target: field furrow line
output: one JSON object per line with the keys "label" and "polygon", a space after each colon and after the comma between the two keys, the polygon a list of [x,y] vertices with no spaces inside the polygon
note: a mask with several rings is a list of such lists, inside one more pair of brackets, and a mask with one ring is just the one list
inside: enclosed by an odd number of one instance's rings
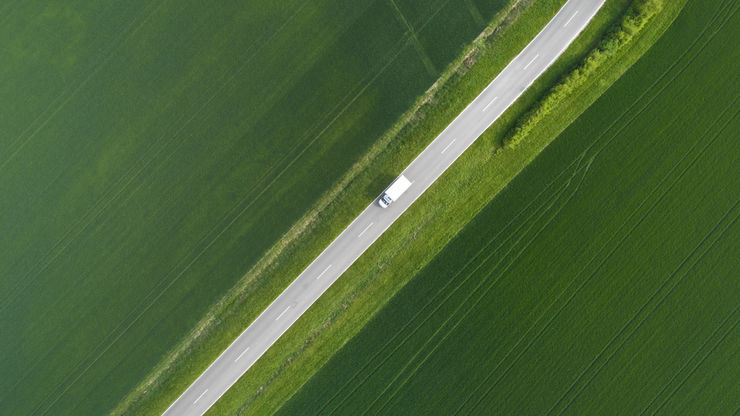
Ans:
{"label": "field furrow line", "polygon": [[[720,324],[703,342],[700,346],[683,364],[679,369],[663,386],[640,412],[640,416],[647,414],[656,402],[681,375],[688,369],[690,365],[720,332],[720,331],[740,309],[740,304],[735,310],[728,314]],[[729,332],[731,332],[738,324],[738,322],[736,322]],[[700,366],[698,363],[696,367]]]}
{"label": "field furrow line", "polygon": [[394,0],[389,0],[398,20],[405,28],[408,34],[408,38],[420,59],[427,72],[430,77],[435,77],[438,73],[428,54],[419,40],[413,27],[408,21],[401,10],[398,7]]}
{"label": "field furrow line", "polygon": [[[607,256],[597,267],[594,271],[583,283],[571,296],[565,304],[561,308],[552,319],[553,319],[562,311],[564,307],[568,305],[578,292],[595,276],[597,272],[603,265],[614,253],[629,236],[645,218],[655,207],[658,203],[665,196],[665,192],[642,217],[628,232],[625,236],[621,238],[614,248]],[[620,230],[624,228],[625,225],[629,223],[632,218],[649,199],[652,195],[653,191],[638,207],[624,222],[620,227]],[[604,248],[605,248],[609,245],[609,241],[619,234],[618,230],[602,248],[589,262],[582,270],[579,274],[583,272],[588,266],[592,262],[600,255]],[[482,402],[484,395],[479,400],[473,409],[479,405]],[[491,386],[486,393],[490,392],[493,386]],[[664,179],[664,181],[671,176],[667,175]],[[548,412],[549,413],[553,410],[555,406]],[[462,410],[462,406],[458,411],[458,412]],[[658,188],[656,187],[654,190]]]}
{"label": "field furrow line", "polygon": [[[238,210],[248,200],[250,204],[269,188],[271,183],[263,185],[283,164],[287,160],[293,155],[292,162],[296,161],[320,136],[337,119],[336,112],[342,113],[361,96],[361,92],[365,90],[397,57],[401,52],[402,39],[396,42],[398,50],[394,47],[387,55],[387,60],[382,66],[380,71],[374,74],[370,73],[356,84],[332,109],[324,113],[294,144],[282,154],[278,160],[262,172],[253,185],[246,191],[244,196],[234,205],[224,219]],[[289,20],[296,16],[300,10],[309,3],[303,2]],[[247,61],[229,81],[233,81],[241,70],[246,68]],[[282,31],[288,22],[287,22],[276,32],[270,37],[272,38]],[[288,91],[284,89],[274,95],[284,96]],[[252,197],[253,193],[262,190],[257,197]],[[313,133],[323,125],[318,134]],[[298,156],[293,156],[300,148]],[[260,51],[254,52],[254,56]],[[289,85],[286,81],[283,85]],[[285,167],[281,172],[286,171]]]}
{"label": "field furrow line", "polygon": [[[74,90],[74,86],[68,86],[62,89],[61,93],[55,98],[42,110],[36,115],[26,128],[25,128],[14,138],[9,140],[8,151],[6,154],[12,155],[13,150],[11,150],[24,140],[22,139],[37,126],[52,109],[57,107],[65,98],[69,92]],[[121,35],[118,39],[125,37],[125,32],[135,25],[137,19],[134,19],[128,27],[124,28]],[[8,159],[0,162],[0,170],[10,160]],[[2,21],[9,19],[12,15],[11,11],[5,16],[3,17]],[[115,40],[107,46],[112,46],[117,42]],[[112,53],[118,48],[114,46],[114,49],[109,53]],[[16,5],[21,4],[21,2],[17,2]],[[112,8],[112,4],[108,6]],[[103,65],[102,63],[98,65]]]}
{"label": "field furrow line", "polygon": [[[160,149],[158,149],[154,155],[150,157],[148,161],[123,185],[124,189],[120,189],[108,203],[107,207],[114,202],[123,191],[126,188],[150,165],[169,144],[173,142],[176,137],[184,130],[188,123],[190,123],[206,105],[212,101],[228,83],[236,77],[237,73],[234,73],[218,90],[212,93],[210,98],[200,107],[196,113],[192,114],[190,118],[171,136],[168,142],[163,145]],[[122,203],[127,202],[140,187],[143,184],[140,182],[132,192],[126,196]],[[96,219],[92,217],[83,227],[80,231],[79,229],[77,235],[78,235],[91,224]],[[173,152],[169,152],[163,160],[160,161],[160,164],[167,162],[173,154]],[[57,252],[55,256],[60,255],[72,242],[68,242],[61,251]],[[102,215],[102,211],[106,209],[106,207],[102,207],[95,215]],[[144,304],[147,298],[154,295],[150,294],[140,303]],[[159,207],[160,211],[166,211],[166,207]],[[296,15],[301,9],[295,11],[291,17]],[[195,244],[202,244],[205,238],[205,236],[201,241]],[[283,27],[288,24],[287,20],[283,25]],[[221,221],[222,222],[226,219],[226,215]],[[185,259],[181,260],[185,262]],[[140,161],[144,159],[143,157]],[[134,309],[133,314],[136,309]],[[115,328],[113,332],[115,332]]]}
{"label": "field furrow line", "polygon": [[[537,331],[524,348],[520,350],[514,361],[515,363],[551,325],[555,316],[559,315],[564,308],[564,306],[559,309],[551,319],[547,322],[538,330],[541,322],[564,296],[568,290],[576,281],[576,279],[572,280],[548,306],[546,306],[535,320],[508,350],[489,373],[459,405],[454,414],[460,414],[482,388],[487,385],[489,386],[486,390],[474,403],[468,413],[470,413],[477,408],[494,386],[498,384],[505,376],[513,366],[513,361],[496,380],[492,385],[489,385],[490,380],[499,370],[504,363],[508,361],[510,356],[518,350],[527,337],[535,331]],[[590,159],[583,171],[579,187],[589,172],[593,159]],[[576,189],[569,199],[575,196]],[[566,305],[573,298],[572,297],[566,301]],[[565,207],[561,206],[556,214]],[[503,272],[504,273],[508,270],[508,266]]]}
{"label": "field furrow line", "polygon": [[[525,333],[505,355],[507,358],[516,347],[520,344],[523,339],[541,319],[544,315],[544,311],[535,321],[535,324],[528,329]],[[480,384],[479,384],[467,398],[461,402],[461,404],[454,414],[458,414],[469,400],[473,397],[478,390],[485,382]],[[580,166],[585,156],[585,152],[581,153],[580,157],[571,162],[570,166],[577,163],[576,170],[568,181],[569,183],[580,169]],[[586,168],[581,178],[581,184],[587,175],[593,161],[593,158],[586,164]],[[500,361],[492,371],[495,372],[501,365],[504,362],[505,358]],[[554,303],[544,309],[549,311]],[[488,375],[485,380],[489,380],[492,374]],[[557,194],[556,199],[560,199],[560,194]],[[515,234],[519,234],[518,230]]]}
{"label": "field furrow line", "polygon": [[[344,114],[385,71],[398,57],[403,51],[405,39],[400,38],[383,60],[376,72],[371,71],[351,89],[345,95],[333,108],[320,117],[288,151],[284,153],[278,161],[262,174],[255,184],[232,210],[232,212],[249,200],[251,205],[261,195],[265,193],[274,182],[298,160],[302,154],[306,151]],[[274,171],[280,167],[297,149],[301,149],[281,171],[272,181],[263,187],[256,197],[252,198],[253,194],[270,175]],[[303,3],[301,8],[307,4]]]}
{"label": "field furrow line", "polygon": [[473,2],[472,0],[464,0],[465,5],[468,9],[475,23],[481,26],[485,26],[485,22],[483,17],[478,8]]}
{"label": "field furrow line", "polygon": [[[539,220],[545,215],[560,198],[568,187],[573,177],[577,172],[574,172],[572,176],[566,181],[563,187],[558,189],[553,198],[543,201],[543,204],[529,214],[516,228],[512,233],[507,233],[509,236],[499,243],[498,247],[488,253],[478,264],[452,291],[457,291],[484,266],[485,266],[492,257],[505,247],[509,248],[503,253],[489,271],[481,279],[467,297],[463,300],[463,304],[467,302],[475,293],[479,293],[479,289],[485,284],[494,271],[498,270],[502,263],[510,257],[518,258],[521,253],[521,249],[517,254],[512,254],[516,248],[536,225]],[[432,310],[414,331],[419,328],[451,298],[454,293],[450,293]],[[401,343],[404,343],[409,340],[412,334],[408,334]],[[452,315],[443,322],[443,326],[452,319]],[[519,238],[512,242],[509,241],[518,234]],[[431,341],[428,339],[424,344],[425,346]],[[497,235],[501,233],[506,230],[501,230]],[[522,229],[527,226],[530,226],[525,230]],[[498,238],[494,238],[491,242],[496,240]]]}
{"label": "field furrow line", "polygon": [[[143,157],[128,169],[126,173],[117,179],[115,183],[111,185],[95,203],[76,223],[72,225],[52,247],[50,251],[39,261],[37,270],[28,272],[18,280],[14,288],[9,291],[0,308],[0,313],[8,307],[11,300],[16,297],[21,295],[25,289],[32,285],[41,274],[54,263],[57,258],[67,250],[72,243],[100,218],[103,213],[127,190],[129,185],[141,175],[158,156],[162,149],[160,148],[147,160]],[[136,167],[140,162],[144,162],[144,166]],[[146,153],[154,146],[156,142],[150,146]]]}
{"label": "field furrow line", "polygon": [[[400,38],[393,47],[375,73],[370,73],[357,84],[354,88],[349,90],[342,100],[331,110],[326,112],[297,142],[290,150],[283,155],[276,164],[270,167],[270,172],[276,169],[297,150],[301,149],[272,181],[265,186],[257,196],[251,199],[256,200],[261,195],[268,190],[271,185],[278,180],[281,175],[286,171],[344,114],[386,70],[398,57],[403,51],[406,38]],[[263,174],[253,188],[249,190],[250,196],[269,174]],[[436,11],[424,22],[425,26],[436,14],[439,10]],[[244,197],[240,203],[243,203],[250,199],[249,195]],[[307,138],[311,138],[306,142]]]}
{"label": "field furrow line", "polygon": [[[603,348],[571,385],[556,404],[562,402],[572,391],[576,391],[573,396],[557,414],[560,415],[567,411],[574,402],[591,382],[632,337],[653,315],[663,304],[677,286],[681,284],[689,273],[711,250],[717,241],[721,239],[726,231],[737,221],[738,214],[712,240],[712,237],[722,225],[726,223],[730,215],[740,204],[740,199],[735,204],[701,240],[651,296]],[[613,345],[615,347],[597,369],[597,364]],[[595,368],[592,375],[583,383],[580,383],[588,372]],[[550,414],[555,410],[553,408],[546,414]],[[579,383],[581,384],[580,388],[576,390]],[[649,306],[654,305],[648,312]],[[620,336],[623,340],[619,341]]]}
{"label": "field furrow line", "polygon": [[[622,238],[618,241],[614,247],[602,261],[598,265],[595,269],[572,295],[551,320],[555,318],[571,301],[575,296],[595,275],[632,233],[645,219],[653,210],[678,181],[679,177],[668,188],[642,216]],[[602,248],[587,264],[578,275],[588,268],[592,261],[599,257],[600,252],[608,246],[610,241],[628,224],[633,217],[644,205],[652,196],[655,191],[663,182],[660,183],[639,205],[622,224],[616,233],[612,235]],[[484,395],[480,399],[473,409],[481,403],[486,394],[491,391],[493,384]],[[670,176],[666,175],[663,181],[667,180]]]}
{"label": "field furrow line", "polygon": [[[474,266],[487,255],[477,250],[499,245],[488,240],[491,227],[503,222],[498,201],[486,207],[480,222],[470,222],[458,242],[452,241],[433,262],[442,267],[418,271],[417,283],[399,295],[369,329],[363,329],[351,342],[307,381],[283,408],[300,411],[299,405],[327,403],[317,413],[349,414],[424,413],[504,413],[569,414],[598,409],[621,413],[642,409],[652,397],[646,415],[663,403],[660,413],[675,411],[692,394],[720,385],[719,380],[733,377],[725,363],[725,355],[737,356],[731,347],[739,335],[735,281],[720,278],[732,275],[733,246],[740,204],[736,191],[733,131],[737,127],[739,92],[731,88],[740,78],[720,66],[735,63],[725,55],[737,18],[728,19],[722,14],[739,10],[737,2],[721,0],[707,8],[699,1],[670,3],[665,19],[644,37],[664,37],[615,85],[621,89],[606,93],[566,136],[571,141],[554,147],[516,185],[541,187],[545,177],[572,162],[573,154],[586,149],[580,189],[541,235],[516,223],[523,238],[504,236],[508,244],[478,269]],[[452,288],[447,276],[466,281],[430,319],[429,293],[440,302],[439,287]],[[518,282],[515,274],[546,271],[550,263],[557,279],[542,286],[533,278]],[[732,412],[738,404],[719,397],[725,386],[704,399],[724,412]],[[569,189],[547,213],[537,218],[539,227],[568,195]],[[494,279],[489,295],[469,297],[469,291],[482,291]],[[530,199],[521,198],[508,212],[515,212]],[[630,393],[631,400],[619,401],[615,393]],[[658,324],[662,319],[673,323],[665,328]],[[394,349],[391,344],[403,340],[404,346]],[[629,127],[612,123],[614,116]],[[551,241],[556,250],[545,254]],[[535,284],[536,295],[525,292]],[[510,307],[519,319],[508,317]],[[482,277],[486,282],[474,288]]]}
{"label": "field furrow line", "polygon": [[[733,325],[697,363],[694,367],[671,393],[666,398],[663,402],[651,415],[656,415],[664,408],[681,388],[701,366],[706,360],[726,339],[740,324],[740,317]],[[740,306],[733,311],[733,315],[740,310]]]}
{"label": "field furrow line", "polygon": [[[637,227],[653,210],[672,189],[704,153],[716,140],[729,125],[729,124],[740,112],[739,110],[729,119],[725,123],[706,145],[702,148],[688,164],[685,168],[676,174],[674,174],[674,170],[683,162],[688,155],[692,154],[695,147],[704,140],[703,138],[697,141],[684,155],[666,174],[658,184],[638,206],[630,215],[625,222],[625,225],[635,215],[639,212],[646,202],[650,200],[657,191],[671,178],[675,179],[668,184],[668,188],[661,194],[655,202],[642,216],[632,229],[622,238],[609,256],[632,234]],[[552,407],[547,414],[551,414],[568,393],[577,384],[578,378],[571,387]],[[721,118],[726,112],[716,119],[713,125],[719,122]],[[708,130],[704,137],[710,136]],[[606,260],[605,259],[599,267],[600,268]]]}

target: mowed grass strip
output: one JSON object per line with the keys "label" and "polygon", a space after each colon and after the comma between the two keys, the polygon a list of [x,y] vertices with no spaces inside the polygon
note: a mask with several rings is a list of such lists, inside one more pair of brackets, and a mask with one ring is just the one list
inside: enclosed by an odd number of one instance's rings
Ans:
{"label": "mowed grass strip", "polygon": [[[334,1],[205,5],[168,1],[113,1],[95,5],[80,0],[54,4],[34,0],[9,2],[2,7],[0,91],[0,299],[1,367],[0,414],[99,414],[112,408],[193,326],[204,313],[347,171],[436,77],[425,73],[423,63],[409,43],[408,29],[395,22],[392,7],[385,1],[342,2]],[[251,298],[245,315],[256,316],[288,280],[280,280],[267,292]],[[412,17],[423,28],[447,2],[439,1]],[[457,43],[436,46],[444,56],[454,56],[472,37],[460,31]]]}
{"label": "mowed grass strip", "polygon": [[740,242],[739,149],[735,133],[740,124],[740,74],[737,54],[726,47],[740,32],[739,6],[730,0],[707,6],[706,2],[690,1],[669,30],[651,50],[505,189],[354,338],[293,397],[277,414],[304,414],[305,408],[319,414],[734,414],[740,406],[736,377],[740,317],[737,246]]}

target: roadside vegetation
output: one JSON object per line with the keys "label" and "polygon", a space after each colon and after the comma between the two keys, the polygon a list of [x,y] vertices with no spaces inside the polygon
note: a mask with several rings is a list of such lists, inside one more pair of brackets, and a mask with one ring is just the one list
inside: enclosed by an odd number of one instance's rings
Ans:
{"label": "roadside vegetation", "polygon": [[505,146],[514,147],[531,133],[532,129],[552,111],[567,97],[572,95],[574,91],[589,80],[607,60],[612,59],[623,48],[633,40],[640,32],[662,9],[663,5],[662,0],[636,0],[632,4],[622,20],[608,31],[597,47],[592,50],[578,67],[572,71],[552,88],[517,124],[510,135],[505,138],[503,142]]}
{"label": "roadside vegetation", "polygon": [[[192,1],[153,0],[70,1],[8,0],[0,5],[0,211],[0,403],[0,414],[102,414],[116,406],[192,329],[206,313],[251,268],[325,195],[439,76],[443,69],[482,29],[504,2],[472,0],[463,8],[452,7],[450,1],[351,1],[337,0],[207,3]],[[249,298],[247,315],[262,308],[274,295],[270,290]],[[269,284],[276,289],[286,282],[285,277]]]}
{"label": "roadside vegetation", "polygon": [[740,146],[736,133],[740,127],[740,60],[726,48],[740,33],[740,5],[729,0],[712,3],[690,0],[663,38],[500,193],[353,338],[282,407],[277,414],[491,414],[599,414],[736,414],[740,408],[737,379],[740,338],[740,260],[736,254],[740,239]]}
{"label": "roadside vegetation", "polygon": [[[603,65],[591,79],[564,101],[563,110],[548,114],[527,143],[514,150],[501,149],[501,143],[518,119],[562,77],[570,72],[599,42],[606,30],[622,18],[631,2],[611,0],[575,44],[461,159],[330,290],[247,374],[212,410],[211,414],[250,413],[270,413],[288,398],[335,352],[365,324],[372,315],[422,267],[529,162],[655,42],[676,15],[682,4],[673,3],[656,17],[625,50]],[[414,156],[504,67],[556,12],[563,1],[514,2],[494,19],[492,24],[445,73],[440,81],[350,171],[331,192],[327,193],[242,280],[227,297],[223,298],[196,328],[113,413],[156,413],[166,408],[249,323]],[[468,189],[465,198],[449,201],[454,189]]]}

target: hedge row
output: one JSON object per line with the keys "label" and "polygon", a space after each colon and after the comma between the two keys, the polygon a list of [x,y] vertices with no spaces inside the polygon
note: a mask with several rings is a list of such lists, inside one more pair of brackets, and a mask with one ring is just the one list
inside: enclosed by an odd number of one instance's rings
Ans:
{"label": "hedge row", "polygon": [[524,140],[535,125],[554,109],[562,100],[580,86],[606,61],[615,55],[621,48],[630,43],[652,18],[659,13],[663,6],[662,0],[635,0],[625,14],[621,21],[615,24],[613,28],[607,32],[596,48],[588,54],[581,65],[570,73],[547,93],[545,97],[531,110],[525,114],[504,140],[504,146],[514,148]]}

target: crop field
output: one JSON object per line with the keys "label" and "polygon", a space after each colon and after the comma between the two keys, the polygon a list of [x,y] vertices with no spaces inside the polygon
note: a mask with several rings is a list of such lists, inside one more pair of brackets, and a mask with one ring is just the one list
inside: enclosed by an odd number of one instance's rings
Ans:
{"label": "crop field", "polygon": [[732,415],[740,411],[740,256],[740,180],[740,52],[730,47],[740,34],[740,5],[733,1],[706,2],[690,0],[672,26],[653,48],[531,164],[358,334],[282,407],[278,414],[574,414],[695,414]]}
{"label": "crop field", "polygon": [[[207,309],[327,190],[437,77],[447,64],[509,0],[464,2],[465,7],[452,7],[449,0],[221,2],[217,6],[194,1],[68,1],[10,0],[0,6],[0,238],[0,414],[100,414],[112,408],[195,324]],[[259,298],[252,303],[256,313],[272,300]]]}

